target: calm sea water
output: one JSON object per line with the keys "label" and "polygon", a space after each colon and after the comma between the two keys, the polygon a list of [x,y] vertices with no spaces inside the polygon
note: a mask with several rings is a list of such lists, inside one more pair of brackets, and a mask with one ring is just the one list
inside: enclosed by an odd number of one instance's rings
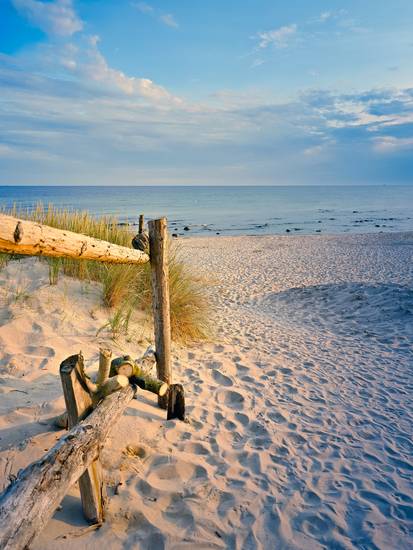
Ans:
{"label": "calm sea water", "polygon": [[[172,230],[180,234],[226,235],[249,234],[253,235],[294,233],[311,234],[320,233],[329,234],[358,232],[398,231],[413,230],[413,186],[335,186],[213,187],[117,187],[48,187],[44,186],[28,187],[0,186],[0,205],[7,208],[14,204],[26,208],[33,208],[36,203],[41,202],[74,209],[88,210],[96,216],[107,214],[115,215],[122,222],[136,222],[139,214],[144,213],[146,218],[167,216]],[[183,231],[186,225],[191,231]]]}

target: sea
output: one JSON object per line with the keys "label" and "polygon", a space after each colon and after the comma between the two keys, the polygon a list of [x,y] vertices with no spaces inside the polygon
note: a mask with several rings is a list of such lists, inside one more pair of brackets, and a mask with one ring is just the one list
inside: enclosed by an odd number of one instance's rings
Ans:
{"label": "sea", "polygon": [[73,210],[86,210],[96,217],[106,215],[115,216],[120,224],[137,224],[140,213],[147,219],[166,216],[172,233],[183,236],[194,235],[218,235],[319,234],[361,233],[413,231],[413,185],[354,185],[350,186],[118,186],[0,186],[0,208],[7,209],[15,204],[24,209],[32,209],[39,203],[48,204]]}

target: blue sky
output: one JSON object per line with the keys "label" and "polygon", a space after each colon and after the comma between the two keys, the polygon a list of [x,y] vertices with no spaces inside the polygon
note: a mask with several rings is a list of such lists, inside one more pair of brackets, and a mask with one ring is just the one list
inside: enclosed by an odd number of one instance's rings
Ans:
{"label": "blue sky", "polygon": [[324,184],[413,183],[413,2],[409,0],[282,0],[171,0],[144,2],[137,0],[0,0],[0,184]]}

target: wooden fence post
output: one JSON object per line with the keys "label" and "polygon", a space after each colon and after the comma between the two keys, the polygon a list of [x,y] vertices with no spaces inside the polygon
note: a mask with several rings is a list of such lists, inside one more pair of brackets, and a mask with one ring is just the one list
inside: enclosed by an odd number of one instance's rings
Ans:
{"label": "wooden fence post", "polygon": [[139,226],[138,234],[139,234],[143,233],[144,229],[144,215],[142,214],[140,214],[139,219]]}
{"label": "wooden fence post", "polygon": [[[150,252],[150,256],[152,283],[152,298],[154,321],[155,340],[157,367],[157,375],[159,379],[170,385],[172,381],[171,364],[171,335],[169,285],[168,254],[167,229],[167,222],[166,218],[148,221]],[[163,396],[158,396],[158,403],[160,407],[166,409],[168,401],[167,395]]]}
{"label": "wooden fence post", "polygon": [[[68,427],[70,431],[77,423],[85,418],[93,411],[92,399],[87,387],[85,380],[83,360],[83,356],[79,354],[70,357],[61,363],[60,370],[61,379],[68,417]],[[88,522],[93,523],[101,523],[104,518],[104,509],[106,494],[101,465],[98,457],[88,468],[79,479],[79,485],[84,515]]]}

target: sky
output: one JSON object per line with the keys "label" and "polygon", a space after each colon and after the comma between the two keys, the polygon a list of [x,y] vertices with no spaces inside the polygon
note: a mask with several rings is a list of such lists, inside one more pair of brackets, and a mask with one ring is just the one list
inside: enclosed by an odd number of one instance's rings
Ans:
{"label": "sky", "polygon": [[0,185],[198,185],[413,184],[413,0],[165,0],[0,0]]}

